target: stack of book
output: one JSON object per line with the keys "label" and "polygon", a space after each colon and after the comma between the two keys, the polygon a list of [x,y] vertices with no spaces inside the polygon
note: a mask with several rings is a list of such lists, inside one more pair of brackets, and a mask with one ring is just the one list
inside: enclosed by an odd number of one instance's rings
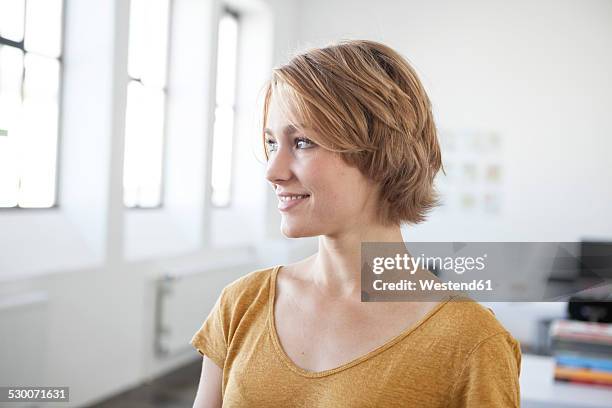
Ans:
{"label": "stack of book", "polygon": [[556,320],[551,324],[550,331],[551,347],[555,360],[554,380],[567,382],[592,384],[608,386],[612,386],[612,324],[587,322],[572,320]]}

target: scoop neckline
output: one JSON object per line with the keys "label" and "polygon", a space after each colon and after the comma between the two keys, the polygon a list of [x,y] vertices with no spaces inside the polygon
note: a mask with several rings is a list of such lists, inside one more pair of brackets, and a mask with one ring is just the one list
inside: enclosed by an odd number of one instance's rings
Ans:
{"label": "scoop neckline", "polygon": [[272,270],[269,280],[270,290],[269,288],[267,327],[275,350],[287,367],[292,371],[304,377],[313,378],[318,378],[330,375],[345,370],[371,358],[381,353],[407,337],[431,318],[451,300],[452,296],[448,296],[442,300],[433,308],[424,315],[415,323],[405,329],[397,335],[376,348],[337,367],[321,371],[312,371],[301,368],[290,359],[280,343],[276,328],[274,310],[277,274],[279,270],[283,265],[276,265]]}

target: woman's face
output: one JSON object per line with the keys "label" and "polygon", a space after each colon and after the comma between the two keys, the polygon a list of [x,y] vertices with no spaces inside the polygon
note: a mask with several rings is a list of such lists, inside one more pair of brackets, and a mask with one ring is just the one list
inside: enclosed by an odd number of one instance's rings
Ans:
{"label": "woman's face", "polygon": [[[269,153],[266,172],[266,178],[271,184],[279,200],[278,207],[282,217],[281,230],[284,235],[290,238],[324,235],[334,236],[357,227],[362,227],[374,219],[377,200],[377,189],[361,173],[358,169],[347,165],[338,155],[316,144],[317,135],[307,128],[300,130],[295,129],[283,113],[278,103],[278,97],[272,97],[268,112],[265,143]],[[308,196],[289,201],[283,201],[293,197],[283,198],[284,194]]]}

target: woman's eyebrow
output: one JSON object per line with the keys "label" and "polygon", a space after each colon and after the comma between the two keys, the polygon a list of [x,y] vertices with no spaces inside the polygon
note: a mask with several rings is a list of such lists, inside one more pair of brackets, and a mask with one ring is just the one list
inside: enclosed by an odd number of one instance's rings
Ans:
{"label": "woman's eyebrow", "polygon": [[[298,130],[294,125],[287,125],[282,132],[288,136],[290,136],[295,133],[299,131]],[[264,133],[269,135],[273,137],[273,133],[271,129],[267,128],[265,128]]]}

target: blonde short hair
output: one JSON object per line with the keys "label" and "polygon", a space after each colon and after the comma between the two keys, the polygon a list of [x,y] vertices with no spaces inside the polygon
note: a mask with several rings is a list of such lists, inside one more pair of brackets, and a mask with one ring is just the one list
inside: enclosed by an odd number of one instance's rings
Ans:
{"label": "blonde short hair", "polygon": [[[346,40],[326,47],[311,49],[292,58],[289,62],[274,69],[265,89],[263,129],[265,129],[270,102],[273,94],[283,94],[281,105],[294,126],[310,128],[316,132],[317,138],[308,137],[323,147],[338,153],[346,163],[359,169],[362,174],[380,185],[378,220],[385,225],[415,224],[425,220],[426,213],[440,203],[434,187],[434,177],[442,167],[441,154],[429,99],[415,71],[401,55],[386,45],[369,40]],[[269,158],[263,131],[265,157]]]}

